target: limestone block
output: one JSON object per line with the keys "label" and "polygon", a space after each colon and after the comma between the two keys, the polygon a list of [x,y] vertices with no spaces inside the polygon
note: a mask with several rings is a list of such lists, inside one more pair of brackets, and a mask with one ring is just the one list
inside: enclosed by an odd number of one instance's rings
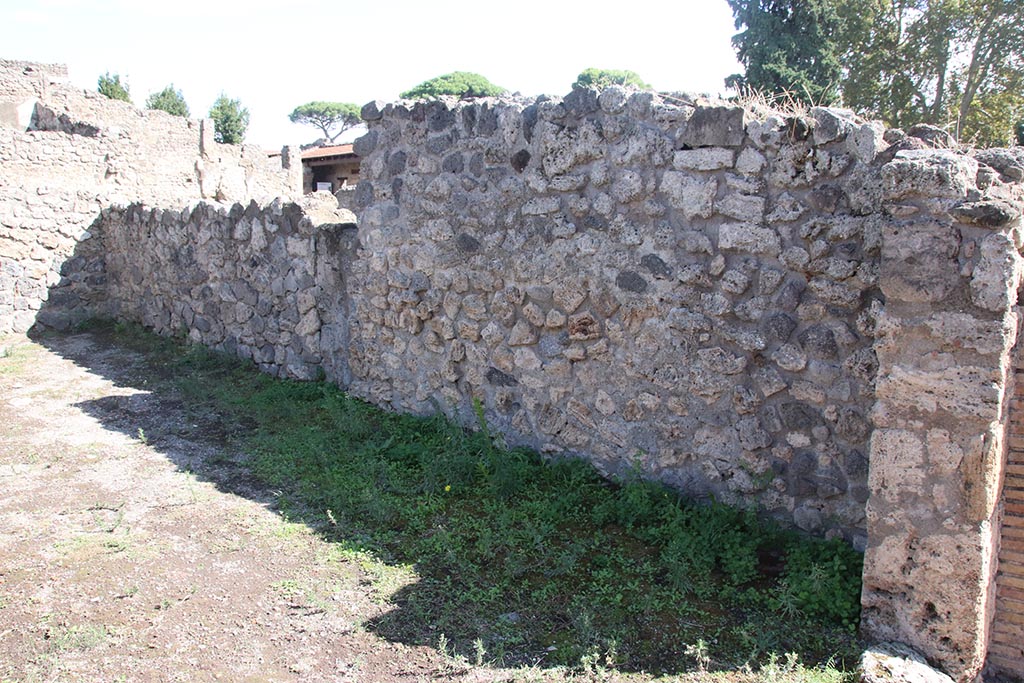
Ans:
{"label": "limestone block", "polygon": [[560,202],[558,197],[540,197],[527,201],[522,208],[523,215],[541,215],[553,213],[559,210],[560,206]]}
{"label": "limestone block", "polygon": [[879,400],[886,402],[893,408],[911,410],[923,413],[946,412],[959,419],[978,419],[984,422],[995,421],[1001,415],[1004,381],[998,367],[986,367],[958,365],[951,354],[932,354],[929,358],[932,362],[922,367],[922,363],[909,362],[893,364],[880,374],[876,382],[876,394]]}
{"label": "limestone block", "polygon": [[809,282],[809,290],[823,302],[852,310],[858,306],[861,292],[859,288],[835,281],[825,277],[816,277]]}
{"label": "limestone block", "polygon": [[[613,145],[610,156],[611,160],[621,166],[630,166],[651,168],[663,166],[671,159],[672,155],[671,141],[663,134],[645,127],[638,127],[626,132],[621,139]],[[592,180],[597,184],[601,184],[602,179],[599,177]],[[603,172],[599,169],[594,169],[599,175]]]}
{"label": "limestone block", "polygon": [[765,156],[755,149],[748,147],[742,150],[737,158],[735,166],[736,170],[742,174],[749,176],[759,174],[763,169],[766,162]]}
{"label": "limestone block", "polygon": [[899,643],[885,642],[870,647],[862,654],[859,666],[860,683],[954,683],[953,679],[947,675],[930,667],[921,655],[907,646]]}
{"label": "limestone block", "polygon": [[513,327],[507,342],[509,346],[525,346],[534,344],[538,341],[538,337],[535,331],[529,323],[525,320],[519,320]]}
{"label": "limestone block", "polygon": [[862,631],[867,637],[892,638],[897,632],[912,645],[924,652],[960,681],[969,681],[979,672],[984,662],[986,611],[992,567],[985,557],[991,557],[994,539],[991,526],[987,521],[970,523],[967,519],[945,519],[942,527],[935,529],[933,521],[925,520],[929,527],[897,531],[899,525],[907,525],[907,514],[892,517],[894,527],[880,542],[868,548],[865,557]]}
{"label": "limestone block", "polygon": [[901,429],[875,428],[870,439],[871,463],[868,474],[868,486],[874,495],[890,504],[897,504],[921,490],[927,476],[924,443],[915,432]]}
{"label": "limestone block", "polygon": [[987,236],[981,241],[978,261],[974,268],[970,284],[972,301],[979,307],[996,312],[1006,311],[1017,303],[1017,292],[1024,269],[1024,263],[1013,241],[1008,235],[1001,233],[994,233]]}
{"label": "limestone block", "polygon": [[717,202],[716,207],[717,212],[739,221],[758,224],[763,221],[765,212],[765,199],[762,197],[738,194],[729,194]]}
{"label": "limestone block", "polygon": [[567,173],[580,164],[601,158],[604,154],[604,148],[599,132],[593,122],[586,121],[577,128],[563,128],[547,122],[540,122],[533,133],[539,138],[538,144],[541,154],[542,167],[546,175],[551,177]]}
{"label": "limestone block", "polygon": [[887,297],[910,302],[936,302],[944,300],[960,285],[959,266],[957,259],[960,243],[959,235],[951,225],[935,221],[908,222],[891,222],[884,225],[882,238],[880,285]]}
{"label": "limestone block", "polygon": [[709,147],[697,149],[676,151],[673,156],[673,168],[680,171],[687,170],[707,171],[718,170],[733,167],[735,156],[734,150],[726,148]]}
{"label": "limestone block", "polygon": [[631,170],[627,170],[617,174],[611,188],[611,194],[618,202],[627,203],[636,199],[642,195],[644,186],[643,177],[640,173]]}
{"label": "limestone block", "polygon": [[926,197],[960,199],[966,198],[969,189],[974,187],[978,169],[978,160],[948,150],[926,149],[899,151],[893,161],[882,168],[883,187],[886,199],[890,201],[910,197]]}
{"label": "limestone block", "polygon": [[1018,315],[1014,312],[1010,312],[1003,316],[994,320],[985,320],[966,313],[944,312],[928,316],[920,320],[904,320],[896,316],[886,314],[880,317],[878,330],[880,339],[889,338],[899,339],[906,326],[922,326],[936,338],[936,349],[949,351],[961,348],[972,349],[980,354],[1003,354],[1013,347],[1016,340]]}
{"label": "limestone block", "polygon": [[714,178],[706,180],[695,178],[688,174],[676,171],[666,171],[663,175],[659,190],[664,193],[673,207],[679,210],[686,219],[701,218],[709,218],[713,212],[713,204],[718,188],[718,183]]}
{"label": "limestone block", "polygon": [[781,240],[779,234],[774,230],[745,223],[731,223],[720,226],[719,231],[719,248],[725,251],[736,251],[773,256],[778,256],[781,251]]}

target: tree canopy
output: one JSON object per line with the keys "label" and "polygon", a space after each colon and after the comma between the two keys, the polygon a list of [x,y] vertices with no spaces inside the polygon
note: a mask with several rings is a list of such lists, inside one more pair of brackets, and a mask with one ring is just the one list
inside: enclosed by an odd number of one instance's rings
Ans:
{"label": "tree canopy", "polygon": [[310,125],[320,129],[328,140],[332,142],[344,132],[361,124],[360,107],[354,103],[344,102],[336,102],[314,101],[296,107],[289,115],[289,120],[294,123]]}
{"label": "tree canopy", "polygon": [[745,88],[770,94],[784,95],[815,104],[833,104],[838,98],[840,77],[842,68],[835,39],[839,22],[834,0],[727,0],[734,16],[737,33],[732,40],[738,59],[745,69],[745,73],[731,75],[726,82],[730,87]]}
{"label": "tree canopy", "polygon": [[174,115],[187,118],[191,115],[187,104],[180,90],[176,90],[172,83],[160,91],[152,94],[146,99],[146,108],[152,110],[159,110]]}
{"label": "tree canopy", "polygon": [[483,76],[475,73],[458,71],[436,77],[423,82],[409,90],[400,94],[401,98],[414,99],[434,98],[444,95],[453,95],[461,98],[493,96],[499,95],[505,92],[504,88],[495,85]]}
{"label": "tree canopy", "polygon": [[119,100],[131,103],[132,101],[127,85],[121,83],[119,75],[108,72],[98,77],[98,92],[111,99]]}
{"label": "tree canopy", "polygon": [[648,90],[651,86],[645,82],[638,73],[628,70],[615,70],[592,68],[588,68],[579,74],[572,87],[579,88],[592,86],[602,88],[614,84],[632,86]]}
{"label": "tree canopy", "polygon": [[229,98],[222,92],[210,109],[208,116],[214,120],[215,138],[217,142],[228,144],[242,144],[249,121],[249,110],[242,106],[239,100]]}
{"label": "tree canopy", "polygon": [[1018,0],[729,0],[739,32],[732,40],[747,73],[729,78],[728,85],[749,85],[775,94],[785,92],[811,103],[839,102],[895,127],[906,128],[920,122],[946,127],[960,141],[984,145],[1008,145],[1015,139],[1015,124],[1024,118],[1024,4]]}
{"label": "tree canopy", "polygon": [[921,121],[947,127],[958,139],[983,144],[1006,144],[1012,141],[1014,124],[1024,113],[1024,4],[1014,0],[873,0],[866,14],[867,30],[857,37],[849,59],[849,77],[844,85],[844,98],[849,105],[879,116],[894,126],[905,127]]}

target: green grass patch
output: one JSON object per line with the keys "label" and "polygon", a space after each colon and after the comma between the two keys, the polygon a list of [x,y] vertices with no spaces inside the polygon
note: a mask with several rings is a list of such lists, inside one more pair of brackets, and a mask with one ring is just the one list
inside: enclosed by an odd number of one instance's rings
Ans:
{"label": "green grass patch", "polygon": [[364,403],[325,383],[275,380],[232,358],[121,327],[116,339],[138,350],[148,350],[198,410],[224,415],[231,443],[249,454],[252,473],[280,493],[279,508],[290,520],[307,522],[340,548],[339,556],[357,558],[393,609],[364,626],[376,633],[403,642],[436,646],[443,634],[446,652],[474,661],[485,650],[487,661],[510,665],[535,664],[618,668],[631,671],[666,672],[758,666],[780,681],[811,671],[803,666],[833,662],[826,680],[841,680],[859,655],[855,633],[859,612],[861,556],[843,542],[812,540],[767,523],[753,511],[687,502],[673,491],[636,475],[610,483],[582,460],[545,460],[531,451],[495,448],[481,416],[477,431],[464,430],[440,416],[427,418],[389,413]]}

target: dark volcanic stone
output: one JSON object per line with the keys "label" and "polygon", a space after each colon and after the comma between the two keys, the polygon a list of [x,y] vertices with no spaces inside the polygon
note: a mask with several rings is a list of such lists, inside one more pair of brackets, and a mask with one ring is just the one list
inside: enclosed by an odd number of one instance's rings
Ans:
{"label": "dark volcanic stone", "polygon": [[456,239],[457,246],[462,250],[470,253],[478,251],[481,247],[480,241],[474,237],[466,233],[461,233]]}
{"label": "dark volcanic stone", "polygon": [[512,155],[510,162],[514,170],[521,173],[527,166],[531,158],[530,154],[527,150],[523,149]]}
{"label": "dark volcanic stone", "polygon": [[797,323],[796,319],[784,312],[780,312],[769,315],[765,318],[763,324],[763,329],[766,336],[771,340],[783,342],[787,341],[796,327]]}
{"label": "dark volcanic stone", "polygon": [[776,297],[775,302],[779,307],[786,311],[794,311],[799,306],[802,295],[807,286],[804,283],[796,280],[789,280],[782,288]]}
{"label": "dark volcanic stone", "polygon": [[403,151],[397,151],[390,156],[387,163],[387,169],[390,175],[397,175],[402,173],[405,171],[407,159],[407,154]]}
{"label": "dark volcanic stone", "polygon": [[491,366],[486,373],[486,379],[492,384],[498,386],[503,386],[510,387],[515,386],[519,383],[514,377],[501,371]]}
{"label": "dark volcanic stone", "polygon": [[836,342],[834,333],[828,327],[819,324],[806,328],[798,337],[800,343],[805,352],[812,357],[822,359],[835,359],[838,354],[838,346]]}
{"label": "dark volcanic stone", "polygon": [[984,227],[994,228],[1001,227],[1020,217],[1021,210],[1009,203],[998,200],[965,203],[952,209],[951,213],[962,221]]}
{"label": "dark volcanic stone", "polygon": [[853,443],[858,443],[866,441],[871,431],[870,425],[867,420],[856,411],[848,408],[841,411],[836,426],[836,431],[838,435],[847,441]]}
{"label": "dark volcanic stone", "polygon": [[639,274],[634,271],[622,271],[616,278],[616,283],[618,287],[624,290],[639,293],[644,292],[648,285],[647,281]]}
{"label": "dark volcanic stone", "polygon": [[442,170],[451,173],[461,173],[464,168],[464,160],[461,153],[454,153],[447,156],[442,162]]}
{"label": "dark volcanic stone", "polygon": [[665,262],[665,261],[655,254],[647,254],[641,258],[641,265],[645,268],[652,274],[657,277],[669,277],[671,274],[671,270]]}
{"label": "dark volcanic stone", "polygon": [[374,188],[371,182],[366,180],[360,180],[357,184],[354,198],[356,206],[360,208],[364,208],[372,204],[374,200]]}
{"label": "dark volcanic stone", "polygon": [[779,407],[780,416],[784,425],[789,429],[793,429],[802,430],[809,429],[821,423],[821,416],[815,409],[804,403],[798,402],[782,403]]}

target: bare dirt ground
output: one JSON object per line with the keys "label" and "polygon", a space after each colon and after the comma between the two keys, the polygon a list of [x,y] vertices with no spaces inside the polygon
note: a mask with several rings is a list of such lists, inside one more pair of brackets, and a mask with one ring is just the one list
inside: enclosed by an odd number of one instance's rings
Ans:
{"label": "bare dirt ground", "polygon": [[274,492],[259,488],[210,435],[211,426],[195,415],[165,386],[153,392],[139,356],[88,333],[30,341],[24,337],[0,338],[0,681],[377,681],[549,679],[550,674],[467,666],[428,647],[413,647],[384,639],[361,626],[387,612],[387,577],[378,576],[304,525],[289,522],[273,511]]}

